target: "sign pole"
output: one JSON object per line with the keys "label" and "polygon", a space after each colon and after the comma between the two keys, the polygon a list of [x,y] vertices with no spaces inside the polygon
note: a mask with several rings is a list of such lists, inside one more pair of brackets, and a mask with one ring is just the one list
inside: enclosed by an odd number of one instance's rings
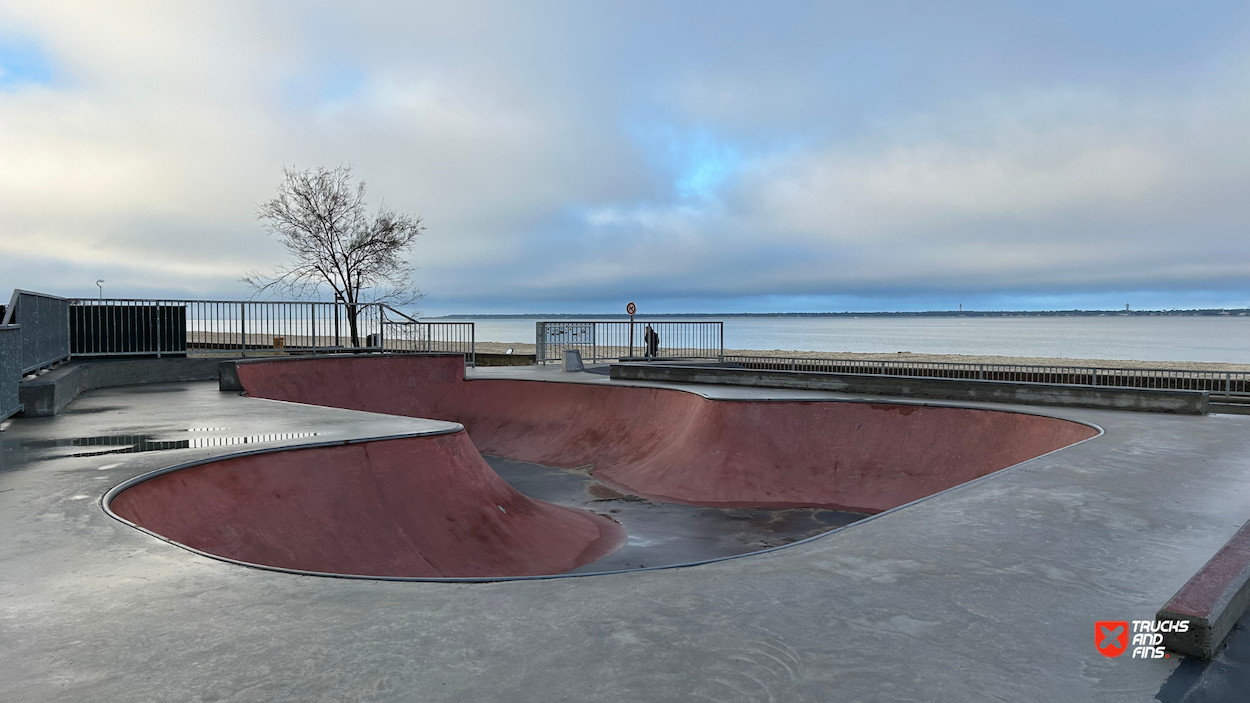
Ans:
{"label": "sign pole", "polygon": [[628,357],[633,359],[634,353],[634,315],[636,312],[636,306],[634,302],[629,302],[626,307],[626,310],[630,317],[629,330],[629,352]]}

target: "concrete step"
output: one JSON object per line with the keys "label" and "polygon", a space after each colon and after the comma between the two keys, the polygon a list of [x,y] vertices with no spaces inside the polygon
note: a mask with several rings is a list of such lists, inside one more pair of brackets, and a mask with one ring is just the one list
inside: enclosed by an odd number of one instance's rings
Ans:
{"label": "concrete step", "polygon": [[1213,400],[1209,402],[1209,413],[1236,414],[1245,414],[1250,415],[1250,404],[1243,401],[1225,402],[1226,399],[1222,398],[1218,402]]}

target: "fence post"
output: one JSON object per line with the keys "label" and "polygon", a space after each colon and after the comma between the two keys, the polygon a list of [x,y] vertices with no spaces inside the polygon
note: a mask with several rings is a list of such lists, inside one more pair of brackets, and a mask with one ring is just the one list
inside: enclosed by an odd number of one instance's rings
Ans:
{"label": "fence post", "polygon": [[162,331],[162,323],[161,306],[159,301],[157,301],[153,310],[156,317],[156,345],[157,357],[158,359],[162,357],[163,336]]}
{"label": "fence post", "polygon": [[246,334],[245,330],[246,320],[246,302],[240,302],[240,330],[241,352],[241,356],[246,357]]}
{"label": "fence post", "polygon": [[386,354],[385,341],[385,311],[381,303],[378,303],[376,308],[379,325],[378,339],[379,343],[379,353]]}

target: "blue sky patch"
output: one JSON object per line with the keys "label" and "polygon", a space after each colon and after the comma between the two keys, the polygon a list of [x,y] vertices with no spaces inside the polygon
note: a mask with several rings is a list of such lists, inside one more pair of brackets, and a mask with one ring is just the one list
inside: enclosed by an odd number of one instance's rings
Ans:
{"label": "blue sky patch", "polygon": [[24,84],[48,84],[52,79],[53,73],[49,59],[39,47],[31,42],[25,41],[7,42],[0,39],[0,89],[13,90]]}
{"label": "blue sky patch", "polygon": [[647,125],[633,130],[633,135],[646,151],[648,160],[671,177],[673,193],[678,199],[707,198],[713,196],[718,188],[735,174],[745,160],[740,150],[716,136],[711,130],[701,127],[683,130],[671,125]]}

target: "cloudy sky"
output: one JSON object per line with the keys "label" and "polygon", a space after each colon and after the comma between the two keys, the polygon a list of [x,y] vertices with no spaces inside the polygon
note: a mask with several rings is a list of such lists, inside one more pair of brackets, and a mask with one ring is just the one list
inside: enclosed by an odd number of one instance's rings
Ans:
{"label": "cloudy sky", "polygon": [[1250,4],[1190,2],[673,2],[556,3],[72,2],[0,0],[0,289],[19,287],[69,295],[95,295],[98,277],[114,296],[245,297],[239,274],[280,264],[283,252],[255,219],[256,205],[272,195],[282,168],[350,163],[368,183],[371,202],[422,215],[429,227],[414,252],[423,313],[616,311],[629,299],[651,312],[1070,308],[1250,306]]}

